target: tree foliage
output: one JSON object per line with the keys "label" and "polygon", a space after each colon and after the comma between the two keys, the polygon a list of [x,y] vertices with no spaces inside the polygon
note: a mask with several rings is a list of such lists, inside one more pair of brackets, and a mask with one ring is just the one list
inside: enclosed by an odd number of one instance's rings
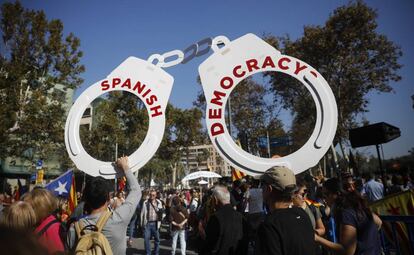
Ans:
{"label": "tree foliage", "polygon": [[[93,124],[90,130],[83,126],[81,130],[81,140],[87,152],[91,155],[103,161],[114,161],[115,157],[115,144],[118,143],[118,156],[131,154],[140,147],[147,133],[149,122],[148,114],[144,104],[138,97],[128,92],[113,91],[93,102]],[[164,184],[172,182],[177,173],[180,168],[179,163],[182,156],[188,154],[188,147],[202,143],[205,137],[203,133],[201,121],[202,114],[200,110],[195,108],[182,110],[169,104],[166,111],[166,123],[165,132],[161,144],[153,158],[140,170],[140,176],[145,182],[149,184],[150,180],[154,179]]]}
{"label": "tree foliage", "polygon": [[64,135],[65,109],[62,104],[66,101],[66,91],[75,89],[81,84],[82,80],[79,75],[84,71],[84,66],[79,63],[83,53],[79,50],[80,40],[71,33],[67,36],[63,36],[63,23],[58,19],[48,20],[44,12],[25,9],[20,3],[4,3],[1,7],[1,22],[0,26],[2,37],[0,48],[0,119],[0,155],[4,157],[9,156],[33,158],[46,158],[51,152],[64,151]]}
{"label": "tree foliage", "polygon": [[[232,92],[226,106],[228,110],[230,100],[231,127],[229,127],[228,114],[229,111],[226,111],[227,128],[231,131],[232,134],[237,134],[237,139],[244,141],[242,144],[243,149],[253,154],[267,155],[267,153],[261,153],[258,144],[259,137],[266,137],[267,133],[272,137],[279,137],[287,135],[283,128],[283,124],[278,117],[278,113],[277,108],[268,92],[268,87],[266,83],[260,84],[251,77],[248,77],[240,82]],[[194,104],[196,106],[204,111],[206,105],[205,98],[201,90]]]}
{"label": "tree foliage", "polygon": [[[376,12],[361,1],[357,1],[336,9],[323,26],[305,26],[304,35],[296,40],[291,40],[288,36],[277,38],[268,35],[266,39],[277,47],[280,41],[282,52],[300,59],[308,63],[319,71],[327,81],[334,93],[337,103],[339,114],[337,138],[342,139],[347,138],[348,129],[357,125],[358,116],[368,111],[369,93],[375,92],[384,93],[394,91],[388,82],[402,79],[397,72],[401,66],[397,61],[402,54],[401,49],[385,36],[377,32]],[[284,107],[295,113],[294,126],[295,132],[309,133],[313,132],[308,128],[314,126],[315,116],[315,109],[313,101],[309,93],[304,86],[300,85],[293,79],[273,73],[268,73],[272,84],[272,91]]]}

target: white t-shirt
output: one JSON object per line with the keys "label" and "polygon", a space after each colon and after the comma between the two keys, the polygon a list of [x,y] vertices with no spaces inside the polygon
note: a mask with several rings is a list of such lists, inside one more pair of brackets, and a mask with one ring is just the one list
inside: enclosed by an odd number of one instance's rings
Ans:
{"label": "white t-shirt", "polygon": [[263,204],[262,189],[258,188],[251,188],[249,191],[249,204],[248,202],[249,213],[258,213],[263,212]]}

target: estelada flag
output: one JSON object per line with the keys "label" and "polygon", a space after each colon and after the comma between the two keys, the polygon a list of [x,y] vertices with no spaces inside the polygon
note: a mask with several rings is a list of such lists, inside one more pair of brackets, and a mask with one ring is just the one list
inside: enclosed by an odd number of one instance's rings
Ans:
{"label": "estelada flag", "polygon": [[[414,216],[414,190],[407,190],[409,191],[402,192],[387,196],[383,199],[377,201],[370,205],[371,210],[375,213],[381,216]],[[410,250],[408,234],[408,231],[404,223],[400,222],[396,222],[395,226],[400,246],[404,254],[412,254]],[[394,244],[392,227],[389,222],[383,222],[382,227],[388,240]]]}
{"label": "estelada flag", "polygon": [[62,197],[68,199],[68,207],[69,213],[71,213],[77,205],[76,194],[74,177],[73,170],[68,170],[63,174],[46,185],[45,188],[51,191],[54,195]]}

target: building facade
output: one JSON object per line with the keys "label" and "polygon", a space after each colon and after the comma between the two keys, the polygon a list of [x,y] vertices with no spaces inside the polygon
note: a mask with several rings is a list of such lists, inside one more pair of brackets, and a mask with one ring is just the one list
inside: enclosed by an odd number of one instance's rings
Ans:
{"label": "building facade", "polygon": [[224,177],[231,176],[231,167],[226,161],[221,158],[219,154],[216,150],[212,144],[208,144],[206,145],[201,145],[193,146],[189,147],[189,151],[188,155],[184,152],[181,157],[181,163],[189,172],[202,171],[212,171],[217,173]]}

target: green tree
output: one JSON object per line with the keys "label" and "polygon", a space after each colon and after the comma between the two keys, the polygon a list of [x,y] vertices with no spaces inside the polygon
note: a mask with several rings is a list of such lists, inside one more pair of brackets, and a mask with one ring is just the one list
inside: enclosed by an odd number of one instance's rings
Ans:
{"label": "green tree", "polygon": [[[343,151],[342,141],[347,138],[348,130],[358,124],[357,117],[368,111],[369,98],[368,94],[374,92],[384,93],[394,91],[389,85],[389,81],[397,81],[401,79],[397,72],[401,66],[397,61],[402,54],[401,49],[385,36],[377,32],[377,12],[360,1],[356,1],[335,10],[323,26],[305,26],[304,31],[304,36],[293,41],[287,36],[280,38],[266,36],[269,42],[276,46],[281,42],[282,47],[278,47],[285,54],[296,57],[308,63],[318,70],[327,81],[334,93],[338,107],[338,128],[335,140],[340,144]],[[315,120],[315,109],[313,101],[309,93],[304,86],[300,85],[293,79],[273,73],[268,73],[272,86],[273,92],[283,106],[295,113],[296,132],[301,132],[305,134],[310,134]]]}
{"label": "green tree", "polygon": [[[239,140],[243,140],[243,149],[257,155],[260,150],[258,146],[258,141],[259,137],[266,137],[268,132],[273,137],[278,137],[286,135],[282,123],[278,118],[278,113],[276,105],[272,101],[272,95],[269,93],[267,84],[262,85],[255,81],[252,77],[248,77],[240,82],[232,92],[229,100],[227,104],[226,119],[228,120],[228,105],[231,105],[231,120],[232,124],[231,129],[232,136],[235,132]],[[201,90],[194,105],[204,110],[206,106],[205,98]],[[227,120],[227,127],[230,131],[229,122]],[[244,144],[245,142],[248,146]]]}
{"label": "green tree", "polygon": [[90,131],[83,127],[81,130],[81,139],[86,151],[90,154],[99,159],[105,161],[113,161],[115,158],[116,143],[118,146],[118,156],[132,154],[141,144],[145,138],[148,128],[149,120],[147,111],[142,101],[136,96],[129,92],[117,91],[109,92],[106,96],[97,99],[92,103],[93,109],[93,116],[92,127]]}
{"label": "green tree", "polygon": [[[85,127],[81,127],[81,140],[87,152],[91,155],[103,161],[113,161],[115,158],[115,144],[118,143],[118,155],[130,155],[141,145],[147,133],[149,122],[148,114],[144,104],[139,98],[128,92],[123,92],[118,91],[111,92],[93,102],[93,123],[91,131]],[[166,111],[166,125],[164,134],[161,144],[153,158],[141,169],[139,175],[148,184],[153,179],[164,184],[169,183],[175,184],[177,172],[181,168],[180,163],[181,157],[183,153],[188,153],[188,147],[199,144],[203,141],[205,136],[203,133],[201,121],[202,114],[200,110],[195,108],[183,110],[175,107],[169,104]]]}
{"label": "green tree", "polygon": [[63,25],[60,20],[54,19],[49,21],[43,11],[35,11],[26,9],[17,1],[16,3],[4,3],[1,7],[1,31],[2,37],[0,48],[0,119],[0,154],[3,158],[8,156],[32,158],[48,158],[51,152],[56,152],[60,155],[64,155],[64,134],[65,112],[62,102],[65,102],[65,92],[76,88],[81,84],[82,80],[79,75],[84,71],[84,66],[79,63],[83,53],[79,50],[80,40],[71,33],[63,37]]}

